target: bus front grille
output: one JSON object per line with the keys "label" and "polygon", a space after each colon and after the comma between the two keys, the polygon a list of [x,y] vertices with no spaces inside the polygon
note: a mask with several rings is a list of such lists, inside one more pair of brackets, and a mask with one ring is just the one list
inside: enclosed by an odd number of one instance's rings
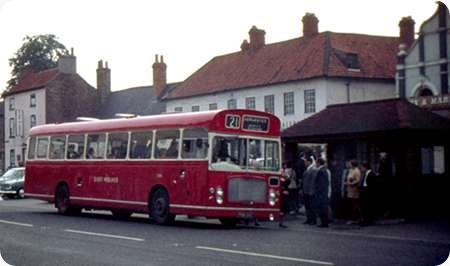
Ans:
{"label": "bus front grille", "polygon": [[266,183],[264,180],[250,179],[237,178],[229,179],[228,190],[228,201],[233,202],[264,203],[266,200]]}

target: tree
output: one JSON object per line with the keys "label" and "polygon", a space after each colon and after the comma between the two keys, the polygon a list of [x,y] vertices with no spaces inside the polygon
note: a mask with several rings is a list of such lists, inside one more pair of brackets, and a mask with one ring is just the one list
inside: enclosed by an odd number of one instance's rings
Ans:
{"label": "tree", "polygon": [[9,58],[9,64],[12,68],[11,72],[12,76],[8,83],[8,88],[12,87],[18,83],[22,72],[26,70],[37,72],[56,67],[59,56],[68,54],[68,51],[64,45],[57,41],[55,35],[51,34],[44,34],[46,35],[26,36],[23,40],[24,42],[22,46],[18,49],[13,58]]}

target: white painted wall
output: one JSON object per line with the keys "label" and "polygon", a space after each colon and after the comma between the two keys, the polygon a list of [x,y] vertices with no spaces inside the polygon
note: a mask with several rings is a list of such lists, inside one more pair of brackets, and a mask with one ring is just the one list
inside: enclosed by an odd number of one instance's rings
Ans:
{"label": "white painted wall", "polygon": [[[190,112],[193,105],[200,105],[200,111],[209,110],[209,103],[217,103],[219,109],[226,109],[228,99],[237,99],[237,108],[245,108],[245,97],[256,97],[256,110],[264,111],[264,96],[273,94],[275,98],[275,115],[279,117],[281,121],[282,129],[286,128],[314,114],[312,113],[305,113],[305,108],[304,91],[310,89],[315,89],[316,107],[316,113],[323,109],[328,105],[347,102],[347,86],[348,80],[342,79],[330,79],[321,78],[308,80],[292,82],[261,87],[244,89],[180,99],[167,100],[166,109],[167,112],[174,112],[176,107],[182,107],[184,112]],[[395,85],[394,81],[390,82],[351,80],[349,85],[350,97],[350,102],[367,101],[391,98],[395,98]],[[284,93],[294,92],[295,106],[295,113],[291,115],[284,115]]]}
{"label": "white painted wall", "polygon": [[[439,35],[438,31],[439,27],[439,18],[437,14],[425,22],[421,27],[421,34],[423,38],[424,46],[424,62],[420,62],[419,57],[419,44],[418,39],[408,51],[408,55],[405,59],[405,65],[399,67],[405,69],[405,77],[406,97],[416,97],[423,84],[433,91],[434,96],[441,94],[441,87],[440,64],[446,64],[450,68],[450,59],[440,59]],[[450,54],[450,35],[447,33],[447,54]],[[425,67],[425,75],[420,74],[420,67]],[[450,17],[447,13],[447,25],[450,25]],[[447,26],[447,30],[450,30],[449,26]],[[448,77],[450,82],[450,74]]]}
{"label": "white painted wall", "polygon": [[[20,155],[23,161],[22,152],[23,144],[27,142],[28,133],[30,129],[30,117],[32,114],[36,115],[36,125],[45,124],[46,113],[45,89],[39,89],[7,96],[5,99],[5,126],[4,130],[5,134],[5,167],[7,168],[11,165],[10,156],[10,150],[14,148],[16,157],[14,163],[17,167],[17,155]],[[19,127],[18,122],[17,113],[21,111],[24,114],[22,123],[23,127],[23,135],[18,134],[17,129],[14,138],[10,137],[10,118],[15,118],[16,129]],[[36,107],[30,107],[30,97],[32,94],[36,94]],[[10,98],[14,98],[15,106],[14,110],[9,110],[9,106]]]}

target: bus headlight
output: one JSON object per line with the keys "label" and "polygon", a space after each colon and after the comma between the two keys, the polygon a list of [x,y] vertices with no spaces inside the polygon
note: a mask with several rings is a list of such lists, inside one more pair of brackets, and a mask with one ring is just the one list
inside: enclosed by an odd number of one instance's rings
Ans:
{"label": "bus headlight", "polygon": [[223,197],[224,193],[223,189],[221,187],[217,187],[216,190],[216,195],[219,196]]}
{"label": "bus headlight", "polygon": [[220,186],[216,188],[216,202],[217,204],[221,204],[223,203],[223,199],[224,193],[223,189]]}
{"label": "bus headlight", "polygon": [[276,194],[274,190],[272,189],[270,189],[269,192],[269,202],[270,206],[274,206],[276,203]]}
{"label": "bus headlight", "polygon": [[218,204],[222,204],[223,202],[223,198],[222,197],[218,197],[217,195],[216,199],[216,203]]}

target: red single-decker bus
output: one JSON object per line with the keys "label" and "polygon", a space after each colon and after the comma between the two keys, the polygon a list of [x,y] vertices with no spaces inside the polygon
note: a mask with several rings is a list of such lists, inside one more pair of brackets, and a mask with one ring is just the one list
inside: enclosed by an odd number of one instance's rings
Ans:
{"label": "red single-decker bus", "polygon": [[25,188],[26,196],[52,202],[61,214],[75,214],[84,209],[111,210],[114,216],[127,217],[134,213],[148,213],[151,219],[160,224],[171,223],[177,215],[200,216],[219,219],[224,224],[235,224],[240,219],[275,220],[279,219],[281,166],[280,125],[279,119],[271,114],[257,111],[236,109],[186,113],[178,113],[149,116],[43,125],[31,128],[28,143]]}

